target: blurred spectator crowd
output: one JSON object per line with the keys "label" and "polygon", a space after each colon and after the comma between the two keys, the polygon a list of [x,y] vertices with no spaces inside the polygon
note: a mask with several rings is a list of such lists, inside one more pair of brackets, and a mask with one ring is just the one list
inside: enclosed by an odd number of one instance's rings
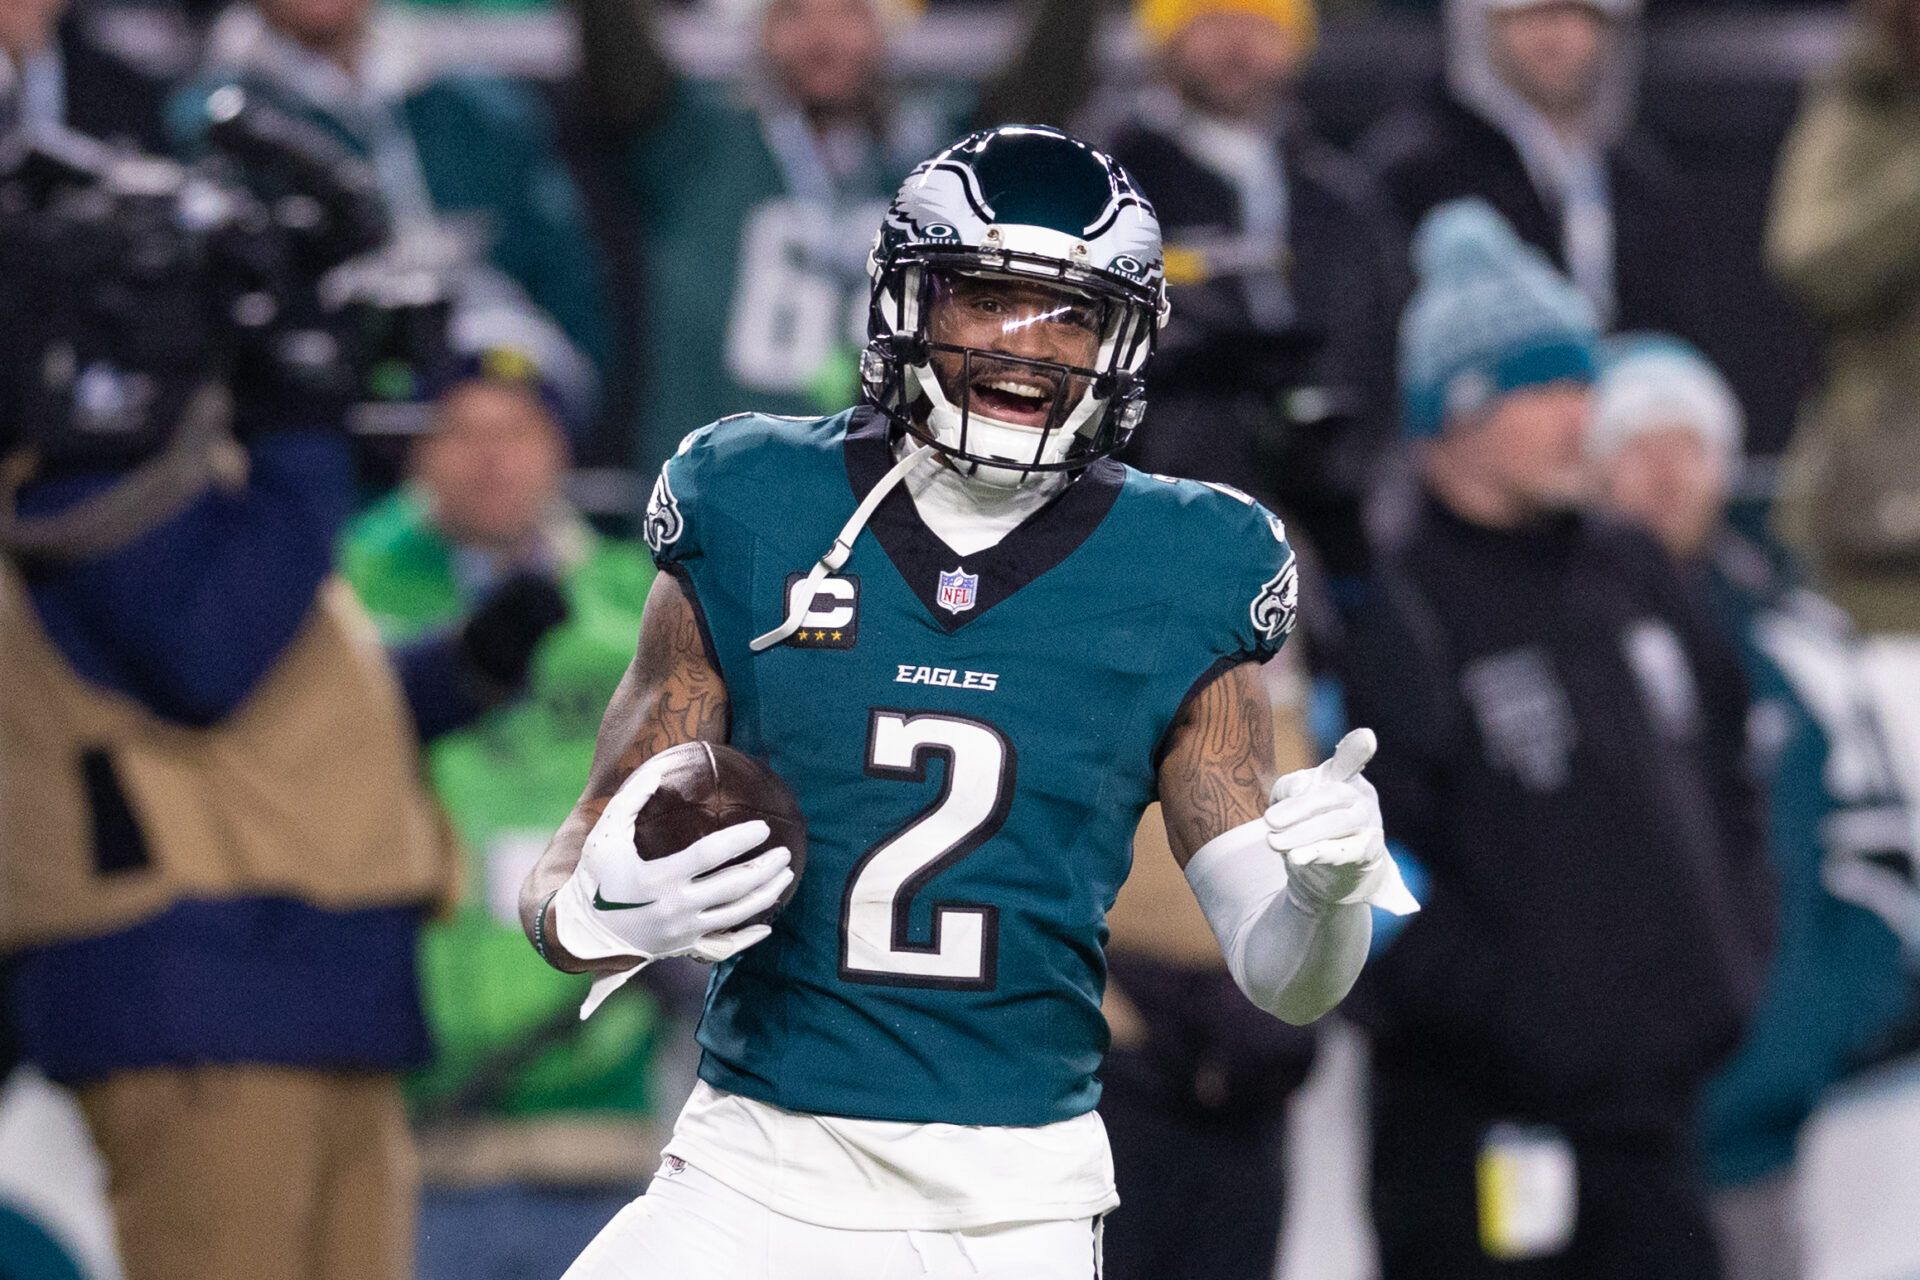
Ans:
{"label": "blurred spectator crowd", "polygon": [[[913,164],[984,123],[1056,123],[1111,149],[1158,207],[1172,302],[1131,464],[1246,490],[1283,515],[1303,559],[1303,636],[1274,666],[1284,755],[1371,724],[1386,824],[1426,909],[1384,939],[1347,1010],[1371,1042],[1372,1212],[1384,1280],[1502,1276],[1786,1280],[1806,1275],[1795,1217],[1796,1138],[1835,1082],[1916,1046],[1918,759],[1900,737],[1920,708],[1920,0],[1860,0],[1838,61],[1812,78],[1788,137],[1742,159],[1745,205],[1701,181],[1702,119],[1678,145],[1639,110],[1649,23],[1639,0],[1444,0],[1430,18],[1441,75],[1382,95],[1315,77],[1315,58],[1366,17],[1300,0],[1034,0],[1014,11],[1012,55],[979,79],[897,77],[888,50],[923,17],[912,0],[733,0],[687,31],[742,30],[753,51],[737,77],[701,78],[657,0],[569,0],[578,70],[556,85],[449,67],[370,0],[250,0],[175,14],[181,45],[143,47],[105,0],[0,0],[0,165],[60,130],[194,163],[214,154],[232,88],[363,164],[388,226],[365,285],[379,322],[365,384],[315,396],[290,358],[237,355],[213,442],[168,450],[128,515],[100,466],[0,463],[0,958],[7,980],[6,1052],[74,1091],[102,1156],[129,1280],[553,1277],[643,1184],[678,1099],[702,974],[666,964],[583,1023],[582,982],[536,962],[515,919],[517,886],[576,797],[653,574],[636,521],[651,476],[687,431],[732,412],[832,413],[855,400],[868,317],[866,255],[886,203]],[[1161,851],[1149,817],[1135,881],[1115,911],[1106,1110],[1125,1204],[1107,1228],[1113,1280],[1255,1280],[1274,1271],[1287,1104],[1313,1064],[1316,1037],[1245,1007]],[[0,1216],[0,1277],[57,1276],[34,1265]],[[139,400],[140,387],[89,388],[70,349],[76,404]],[[0,348],[27,328],[26,297],[7,293]],[[0,396],[0,416],[34,412],[23,375]],[[285,176],[246,174],[264,201],[286,200]]]}

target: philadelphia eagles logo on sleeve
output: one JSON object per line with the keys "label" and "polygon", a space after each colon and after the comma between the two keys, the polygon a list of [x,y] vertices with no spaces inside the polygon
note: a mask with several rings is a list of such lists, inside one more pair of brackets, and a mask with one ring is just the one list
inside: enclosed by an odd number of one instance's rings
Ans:
{"label": "philadelphia eagles logo on sleeve", "polygon": [[1278,645],[1294,628],[1297,612],[1298,579],[1297,560],[1291,554],[1276,575],[1262,586],[1250,607],[1251,620],[1256,633],[1269,644]]}
{"label": "philadelphia eagles logo on sleeve", "polygon": [[644,536],[647,544],[656,555],[678,540],[684,532],[684,522],[669,480],[668,466],[663,466],[650,497],[646,514]]}

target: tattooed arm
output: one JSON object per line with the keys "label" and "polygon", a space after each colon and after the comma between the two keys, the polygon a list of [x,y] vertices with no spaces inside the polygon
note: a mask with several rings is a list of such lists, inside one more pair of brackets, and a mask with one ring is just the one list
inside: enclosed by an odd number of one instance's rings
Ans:
{"label": "tattooed arm", "polygon": [[1254,1004],[1296,1026],[1313,1021],[1340,1002],[1357,978],[1371,939],[1370,907],[1349,898],[1344,872],[1330,873],[1317,864],[1324,857],[1345,858],[1350,829],[1363,831],[1369,841],[1377,826],[1377,805],[1369,818],[1350,799],[1360,793],[1344,770],[1358,753],[1344,744],[1331,763],[1290,774],[1276,793],[1272,710],[1259,667],[1249,661],[1224,674],[1192,700],[1177,722],[1159,772],[1159,789],[1170,847],[1181,864],[1238,985]]}
{"label": "tattooed arm", "polygon": [[548,913],[541,932],[555,965],[572,972],[613,973],[631,967],[633,959],[617,958],[587,962],[568,955],[556,939],[550,899],[573,873],[589,830],[623,781],[646,759],[672,746],[692,740],[725,741],[729,700],[723,681],[707,659],[693,605],[674,576],[662,573],[655,580],[645,605],[637,653],[614,694],[602,722],[585,792],[521,888],[520,907],[523,928],[533,937],[536,912]]}
{"label": "tattooed arm", "polygon": [[1276,776],[1272,704],[1258,664],[1246,661],[1217,678],[1187,705],[1171,733],[1170,743],[1159,772],[1159,789],[1170,847],[1184,869],[1194,853],[1213,838],[1260,817],[1268,805],[1267,796]]}

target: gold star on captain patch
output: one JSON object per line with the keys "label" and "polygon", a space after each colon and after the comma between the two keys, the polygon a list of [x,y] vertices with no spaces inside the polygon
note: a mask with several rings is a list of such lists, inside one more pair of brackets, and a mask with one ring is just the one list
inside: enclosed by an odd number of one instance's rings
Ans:
{"label": "gold star on captain patch", "polygon": [[809,634],[806,630],[801,630],[796,633],[796,640],[803,643],[809,641]]}
{"label": "gold star on captain patch", "polygon": [[841,631],[835,630],[837,631],[832,632],[832,640],[837,642],[842,641],[843,635]]}

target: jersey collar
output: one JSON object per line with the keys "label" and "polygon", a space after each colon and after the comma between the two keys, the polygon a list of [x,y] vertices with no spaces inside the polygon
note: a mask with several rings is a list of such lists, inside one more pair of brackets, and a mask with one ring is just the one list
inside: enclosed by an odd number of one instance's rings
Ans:
{"label": "jersey collar", "polygon": [[[955,632],[1065,560],[1092,534],[1112,507],[1122,487],[1124,468],[1108,458],[1088,466],[1054,498],[993,546],[963,557],[926,526],[905,486],[898,487],[881,502],[868,526],[904,580],[942,630]],[[887,418],[867,405],[855,409],[846,433],[845,456],[849,483],[856,497],[870,491],[892,464]],[[941,576],[957,572],[976,578],[969,606],[956,611],[940,602]]]}

